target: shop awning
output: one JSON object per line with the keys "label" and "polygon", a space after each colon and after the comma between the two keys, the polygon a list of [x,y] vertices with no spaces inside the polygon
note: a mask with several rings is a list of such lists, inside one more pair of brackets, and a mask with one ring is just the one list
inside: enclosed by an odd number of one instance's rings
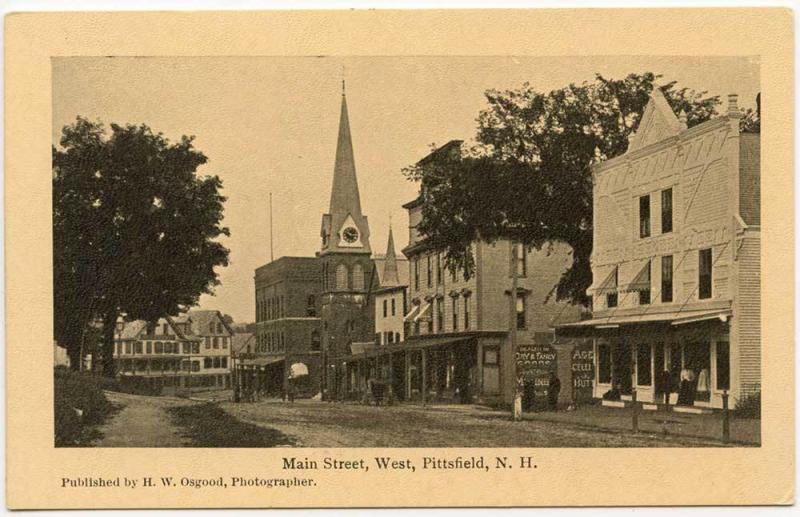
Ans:
{"label": "shop awning", "polygon": [[672,325],[678,325],[702,321],[717,319],[725,322],[732,313],[730,309],[713,309],[710,310],[674,311],[661,313],[644,313],[644,314],[612,316],[587,320],[559,325],[557,329],[566,329],[613,328],[625,325],[630,325],[650,323],[668,323]]}
{"label": "shop awning", "polygon": [[414,305],[408,314],[405,315],[403,321],[406,322],[411,321],[419,311],[420,307],[419,305]]}
{"label": "shop awning", "polygon": [[618,288],[618,268],[616,265],[602,283],[596,286],[595,285],[591,286],[589,290],[593,291],[597,294],[603,294],[616,291]]}
{"label": "shop awning", "polygon": [[651,289],[651,264],[650,260],[647,260],[636,276],[624,289],[626,291],[647,291]]}
{"label": "shop awning", "polygon": [[241,359],[239,364],[243,366],[264,366],[284,361],[285,359],[282,355],[277,357],[259,357],[251,359]]}
{"label": "shop awning", "polygon": [[426,303],[425,305],[414,318],[414,322],[416,322],[420,320],[420,319],[427,320],[429,317],[430,309],[431,305],[430,303]]}
{"label": "shop awning", "polygon": [[411,349],[419,349],[454,344],[462,342],[466,342],[472,339],[472,336],[460,337],[440,337],[416,339],[406,341],[406,348]]}

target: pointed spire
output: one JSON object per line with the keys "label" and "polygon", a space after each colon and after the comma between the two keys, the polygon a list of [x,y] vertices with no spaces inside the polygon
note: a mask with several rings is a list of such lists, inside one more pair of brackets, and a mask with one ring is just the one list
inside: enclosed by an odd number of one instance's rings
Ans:
{"label": "pointed spire", "polygon": [[340,120],[333,182],[330,201],[329,213],[333,215],[345,215],[350,214],[356,217],[361,215],[360,199],[357,181],[353,149],[350,130],[348,113],[343,79],[343,87]]}
{"label": "pointed spire", "polygon": [[394,286],[399,285],[399,281],[398,268],[393,237],[392,229],[390,224],[386,255],[385,256],[385,261],[382,286]]}

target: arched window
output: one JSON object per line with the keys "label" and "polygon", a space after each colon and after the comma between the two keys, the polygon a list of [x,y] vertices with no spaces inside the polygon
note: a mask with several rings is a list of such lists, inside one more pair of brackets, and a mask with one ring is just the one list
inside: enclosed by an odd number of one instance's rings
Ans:
{"label": "arched window", "polygon": [[320,334],[317,330],[313,330],[311,334],[311,349],[314,351],[319,351],[320,349]]}
{"label": "arched window", "polygon": [[355,264],[353,268],[353,290],[359,290],[359,291],[364,289],[364,274],[362,266],[359,264]]}
{"label": "arched window", "polygon": [[336,272],[336,286],[337,290],[348,290],[348,270],[345,264],[340,264],[336,266],[335,274]]}

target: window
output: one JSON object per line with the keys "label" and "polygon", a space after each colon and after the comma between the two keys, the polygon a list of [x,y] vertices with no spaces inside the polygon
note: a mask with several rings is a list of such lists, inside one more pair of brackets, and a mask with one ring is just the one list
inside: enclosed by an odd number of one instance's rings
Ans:
{"label": "window", "polygon": [[419,290],[419,257],[417,256],[414,260],[414,282],[415,290]]}
{"label": "window", "polygon": [[396,299],[393,297],[392,296],[391,303],[391,315],[394,316],[396,315]]}
{"label": "window", "polygon": [[453,331],[458,330],[458,307],[459,303],[457,297],[452,297],[452,319]]}
{"label": "window", "polygon": [[650,195],[639,197],[639,211],[640,233],[640,238],[645,238],[650,236]]}
{"label": "window", "polygon": [[164,323],[163,326],[162,333],[165,335],[169,335],[169,327],[167,323]]}
{"label": "window", "polygon": [[707,299],[712,297],[712,249],[707,249],[699,250],[699,280],[698,295],[700,299]]}
{"label": "window", "polygon": [[219,349],[219,338],[215,336],[213,339],[213,348],[215,349]]}
{"label": "window", "polygon": [[147,354],[151,354],[152,352],[152,344],[149,340],[147,343],[146,341],[146,352]]}
{"label": "window", "polygon": [[441,258],[441,254],[437,253],[436,258],[436,281],[437,285],[441,285],[443,283],[443,279]]}
{"label": "window", "polygon": [[158,354],[162,354],[164,351],[162,342],[156,342],[155,345],[155,353]]}
{"label": "window", "polygon": [[142,342],[136,342],[134,346],[135,347],[134,352],[136,354],[141,354],[142,352]]}
{"label": "window", "polygon": [[228,344],[227,337],[222,337],[221,339],[222,349],[226,349],[228,348]]}
{"label": "window", "polygon": [[343,264],[338,264],[335,269],[336,283],[336,289],[341,290],[347,290],[348,286],[348,271],[347,267]]}
{"label": "window", "polygon": [[199,346],[199,342],[193,342],[191,345],[192,353],[195,354],[199,354],[200,351]]}
{"label": "window", "polygon": [[316,300],[314,295],[309,295],[307,299],[307,310],[306,308],[307,317],[316,317]]}
{"label": "window", "polygon": [[598,363],[598,383],[605,384],[611,384],[611,354],[610,345],[606,344],[599,344],[597,349],[598,353],[597,361]]}
{"label": "window", "polygon": [[651,356],[652,350],[650,344],[639,344],[637,347],[637,361],[636,363],[637,369],[636,373],[637,377],[637,385],[642,386],[650,386],[652,382],[651,365]]}
{"label": "window", "polygon": [[427,285],[428,287],[432,287],[432,258],[430,254],[429,253],[426,257],[427,261]]}
{"label": "window", "polygon": [[525,295],[518,293],[516,300],[516,321],[517,329],[526,329],[526,304]]}
{"label": "window", "polygon": [[209,324],[209,333],[213,334],[214,332],[214,324],[215,323],[211,322]]}
{"label": "window", "polygon": [[363,268],[360,264],[355,264],[353,268],[353,290],[363,290],[365,285],[364,273]]}
{"label": "window", "polygon": [[[618,303],[618,293],[616,290],[606,294],[606,304],[607,308],[612,308],[617,307]],[[618,266],[614,267],[612,279],[613,287],[615,289],[619,286],[618,279]]]}
{"label": "window", "polygon": [[526,276],[527,270],[526,258],[527,253],[524,245],[520,243],[513,243],[512,255],[511,259],[516,262],[517,270],[517,275],[522,277]]}
{"label": "window", "polygon": [[400,333],[399,332],[395,332],[395,341],[396,343],[400,343],[401,341]]}
{"label": "window", "polygon": [[673,301],[673,258],[671,255],[662,257],[661,262],[661,303],[669,303]]}
{"label": "window", "polygon": [[466,330],[470,328],[470,314],[469,297],[465,295],[464,300],[464,329]]}
{"label": "window", "polygon": [[222,323],[217,323],[217,333],[222,334],[223,332],[223,327]]}
{"label": "window", "polygon": [[647,289],[642,289],[638,291],[639,297],[639,305],[647,305],[651,303],[651,290],[649,286],[651,271],[651,263],[649,260],[646,265],[646,274],[648,285]]}
{"label": "window", "polygon": [[671,232],[673,228],[672,211],[672,188],[661,191],[661,233],[667,233]]}
{"label": "window", "polygon": [[130,342],[126,342],[125,345],[125,353],[126,355],[130,355],[132,352],[132,345]]}
{"label": "window", "polygon": [[727,342],[721,341],[716,343],[716,390],[730,390],[730,356],[729,343]]}
{"label": "window", "polygon": [[483,351],[483,364],[486,366],[495,366],[499,364],[499,351],[497,347],[486,347]]}
{"label": "window", "polygon": [[385,319],[388,315],[388,300],[383,299],[383,316]]}
{"label": "window", "polygon": [[443,299],[437,299],[435,302],[436,306],[437,320],[437,332],[444,332],[444,306]]}
{"label": "window", "polygon": [[211,368],[212,368],[212,358],[208,357],[205,357],[204,360],[204,368],[208,369]]}
{"label": "window", "polygon": [[320,334],[317,330],[313,330],[311,333],[311,349],[314,351],[319,351],[320,349]]}
{"label": "window", "polygon": [[386,339],[388,344],[393,344],[394,340],[394,333],[392,332],[386,332]]}
{"label": "window", "polygon": [[226,357],[222,357],[221,360],[221,367],[223,368],[227,368],[228,366],[228,358]]}

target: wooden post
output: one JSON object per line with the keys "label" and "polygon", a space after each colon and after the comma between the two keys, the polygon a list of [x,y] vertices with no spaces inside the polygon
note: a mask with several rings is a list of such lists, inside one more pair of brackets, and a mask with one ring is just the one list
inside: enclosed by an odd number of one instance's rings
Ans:
{"label": "wooden post", "polygon": [[730,442],[730,424],[729,401],[729,395],[727,390],[724,390],[722,396],[723,409],[722,420],[722,438],[725,443]]}
{"label": "wooden post", "polygon": [[422,357],[422,375],[421,398],[423,406],[425,406],[427,401],[427,349],[423,348],[421,351]]}
{"label": "wooden post", "polygon": [[411,381],[410,360],[410,351],[406,350],[404,353],[404,370],[406,401],[410,401],[412,393]]}
{"label": "wooden post", "polygon": [[512,401],[513,420],[518,421],[522,419],[522,395],[518,378],[519,374],[516,362],[517,348],[517,291],[518,287],[517,254],[517,246],[515,242],[511,240],[511,281],[510,304],[510,326],[509,330],[512,367],[513,377],[510,381],[512,385],[513,400]]}
{"label": "wooden post", "polygon": [[638,412],[637,391],[635,386],[632,391],[632,428],[634,433],[638,433],[639,429],[638,422]]}

